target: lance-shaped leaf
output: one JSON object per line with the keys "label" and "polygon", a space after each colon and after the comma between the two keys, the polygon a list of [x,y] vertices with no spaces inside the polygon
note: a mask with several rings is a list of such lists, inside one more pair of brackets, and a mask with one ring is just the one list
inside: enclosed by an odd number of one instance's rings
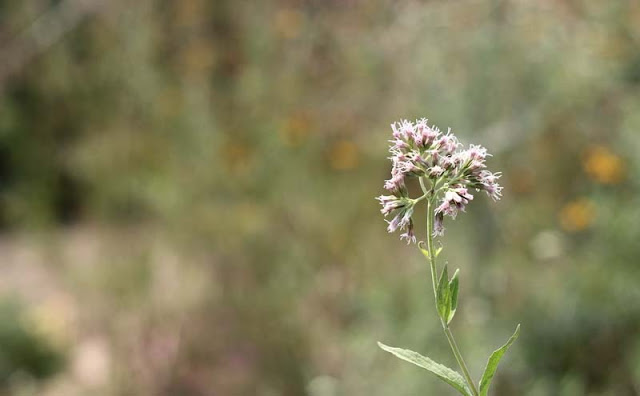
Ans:
{"label": "lance-shaped leaf", "polygon": [[383,344],[378,342],[379,347],[401,359],[407,361],[427,370],[434,374],[439,378],[450,385],[457,390],[464,396],[471,396],[471,393],[463,377],[457,372],[445,366],[435,362],[427,357],[423,356],[416,352],[410,350],[392,347]]}
{"label": "lance-shaped leaf", "polygon": [[443,321],[447,321],[451,310],[449,280],[448,275],[447,264],[445,264],[438,284],[437,295],[437,306],[439,314]]}
{"label": "lance-shaped leaf", "polygon": [[508,349],[518,337],[520,329],[519,323],[514,333],[508,341],[501,347],[493,352],[490,357],[488,361],[480,383],[480,396],[487,396],[490,385],[493,378],[497,369],[499,363],[501,359]]}
{"label": "lance-shaped leaf", "polygon": [[450,307],[450,311],[447,318],[447,324],[450,323],[454,316],[457,308],[458,293],[459,285],[458,275],[460,270],[457,268],[452,278],[449,282],[449,287]]}

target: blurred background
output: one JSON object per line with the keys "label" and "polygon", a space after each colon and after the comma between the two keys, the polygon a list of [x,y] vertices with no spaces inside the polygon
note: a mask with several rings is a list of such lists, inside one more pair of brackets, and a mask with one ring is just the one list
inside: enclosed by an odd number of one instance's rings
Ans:
{"label": "blurred background", "polygon": [[481,194],[456,222],[448,222],[442,257],[461,270],[461,304],[452,326],[474,376],[479,379],[487,358],[522,323],[521,336],[501,365],[492,390],[494,395],[639,395],[640,391],[640,157],[640,5],[638,1],[562,0],[280,0],[247,2],[230,0],[0,0],[0,395],[210,395],[307,396],[454,394],[433,376],[378,349],[376,341],[413,349],[455,368],[435,314],[427,265],[419,252],[388,234],[376,200],[390,171],[387,149],[391,121],[427,117],[443,130],[450,126],[463,142],[484,144],[492,154],[489,169],[503,172],[504,199],[496,204]]}

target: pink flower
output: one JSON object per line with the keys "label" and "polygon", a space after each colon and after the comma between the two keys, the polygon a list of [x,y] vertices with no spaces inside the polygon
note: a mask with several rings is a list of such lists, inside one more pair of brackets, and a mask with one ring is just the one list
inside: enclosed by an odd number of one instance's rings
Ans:
{"label": "pink flower", "polygon": [[383,207],[381,210],[381,212],[385,217],[393,211],[404,207],[408,205],[407,199],[400,199],[395,196],[385,196],[383,195],[376,198],[380,203]]}
{"label": "pink flower", "polygon": [[408,244],[412,243],[416,243],[416,237],[414,231],[413,222],[414,221],[410,220],[406,232],[400,235],[400,239],[406,239]]}
{"label": "pink flower", "polygon": [[390,233],[394,232],[399,228],[401,219],[400,216],[395,216],[391,221],[387,221],[388,224],[387,231]]}
{"label": "pink flower", "polygon": [[393,194],[397,196],[402,196],[406,195],[406,188],[404,180],[404,173],[397,173],[393,174],[391,179],[385,181],[384,188]]}
{"label": "pink flower", "polygon": [[424,118],[417,121],[415,125],[415,132],[414,139],[417,146],[423,148],[427,147],[432,145],[434,141],[440,134],[438,128],[434,127],[430,127],[427,123],[427,119]]}
{"label": "pink flower", "polygon": [[393,144],[392,148],[396,149],[399,151],[405,150],[410,148],[409,144],[405,141],[401,139],[397,138],[398,139],[388,141]]}
{"label": "pink flower", "polygon": [[408,226],[413,227],[411,217],[413,213],[413,207],[409,207],[409,208],[405,210],[401,210],[391,221],[387,221],[388,225],[387,230],[390,233],[394,232],[398,229],[404,230]]}
{"label": "pink flower", "polygon": [[[393,213],[394,216],[388,223],[387,231],[405,230],[401,237],[410,243],[416,241],[412,217],[415,204],[424,199],[433,199],[438,196],[440,200],[434,212],[434,226],[433,235],[440,236],[444,233],[444,215],[455,218],[460,211],[465,211],[466,207],[474,198],[469,192],[470,188],[486,192],[494,201],[501,198],[502,188],[497,181],[500,177],[500,173],[493,173],[487,170],[485,162],[490,155],[484,147],[472,144],[467,149],[461,149],[458,139],[449,131],[443,135],[436,126],[429,126],[428,120],[423,118],[414,122],[403,120],[391,124],[393,139],[389,141],[392,165],[391,178],[385,181],[384,187],[392,195],[384,195],[377,198],[382,206],[381,212],[385,217]],[[421,197],[415,200],[409,198],[407,188],[405,184],[407,180],[415,177],[422,178],[429,190]]]}
{"label": "pink flower", "polygon": [[433,178],[437,178],[438,177],[444,173],[444,169],[440,166],[439,165],[435,165],[429,169],[429,176]]}
{"label": "pink flower", "polygon": [[465,211],[466,206],[474,197],[470,194],[469,194],[467,189],[463,187],[458,186],[446,191],[440,205],[435,209],[435,213],[449,216],[455,219],[459,211]]}
{"label": "pink flower", "polygon": [[479,145],[475,145],[471,144],[468,149],[467,152],[469,156],[472,160],[476,160],[482,162],[483,162],[488,154],[486,148],[483,147]]}
{"label": "pink flower", "polygon": [[440,236],[444,235],[444,231],[445,229],[443,225],[444,216],[442,212],[439,212],[435,214],[434,221],[433,232],[433,236]]}
{"label": "pink flower", "polygon": [[484,189],[491,198],[495,201],[501,199],[503,187],[496,183],[497,184],[489,184],[484,187]]}
{"label": "pink flower", "polygon": [[460,201],[455,201],[463,205],[465,205],[469,203],[469,201],[473,200],[473,195],[471,195],[465,187],[459,186],[457,186],[450,191],[452,191],[457,195],[460,197]]}
{"label": "pink flower", "polygon": [[391,124],[393,132],[393,137],[397,139],[404,140],[408,140],[413,138],[414,134],[414,127],[412,123],[406,120],[402,120],[399,122]]}
{"label": "pink flower", "polygon": [[454,158],[451,156],[441,156],[437,159],[441,167],[446,170],[450,170],[454,168],[456,164]]}
{"label": "pink flower", "polygon": [[436,144],[439,148],[445,155],[449,155],[453,154],[460,144],[455,136],[449,132],[447,134],[443,135],[438,139]]}

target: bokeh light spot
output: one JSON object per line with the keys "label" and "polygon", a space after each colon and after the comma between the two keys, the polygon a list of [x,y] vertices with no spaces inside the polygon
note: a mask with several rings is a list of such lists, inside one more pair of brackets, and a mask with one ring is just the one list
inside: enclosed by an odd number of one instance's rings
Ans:
{"label": "bokeh light spot", "polygon": [[559,217],[560,224],[564,230],[571,232],[578,232],[587,229],[592,223],[595,217],[595,206],[592,201],[586,198],[580,198],[568,203],[560,210]]}
{"label": "bokeh light spot", "polygon": [[583,167],[586,173],[594,180],[599,183],[606,184],[619,184],[624,178],[624,164],[621,158],[605,146],[595,146],[588,149],[585,154],[583,162]]}

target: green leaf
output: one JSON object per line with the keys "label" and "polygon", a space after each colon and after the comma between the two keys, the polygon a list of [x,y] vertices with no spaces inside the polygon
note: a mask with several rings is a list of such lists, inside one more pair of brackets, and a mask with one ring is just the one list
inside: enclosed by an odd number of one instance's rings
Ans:
{"label": "green leaf", "polygon": [[493,352],[490,357],[488,361],[480,383],[480,396],[487,396],[490,385],[493,378],[497,369],[499,363],[502,357],[506,352],[507,350],[519,336],[520,328],[519,323],[514,333],[508,341],[501,347]]}
{"label": "green leaf", "polygon": [[442,320],[446,321],[449,316],[451,308],[450,301],[450,294],[448,272],[447,268],[447,264],[445,264],[438,284],[437,297],[437,305],[438,311]]}
{"label": "green leaf", "polygon": [[457,308],[458,293],[459,285],[459,277],[458,279],[459,270],[457,268],[452,278],[449,282],[450,306],[450,310],[449,314],[447,318],[447,324],[450,323],[454,316]]}
{"label": "green leaf", "polygon": [[405,349],[391,347],[378,342],[379,347],[401,359],[414,364],[429,371],[434,374],[439,378],[447,383],[460,392],[463,396],[471,396],[471,393],[463,377],[457,372],[445,366],[435,362],[427,357],[423,356],[416,352]]}
{"label": "green leaf", "polygon": [[437,249],[436,248],[435,255],[437,257],[438,257],[443,248],[442,246],[440,247]]}

